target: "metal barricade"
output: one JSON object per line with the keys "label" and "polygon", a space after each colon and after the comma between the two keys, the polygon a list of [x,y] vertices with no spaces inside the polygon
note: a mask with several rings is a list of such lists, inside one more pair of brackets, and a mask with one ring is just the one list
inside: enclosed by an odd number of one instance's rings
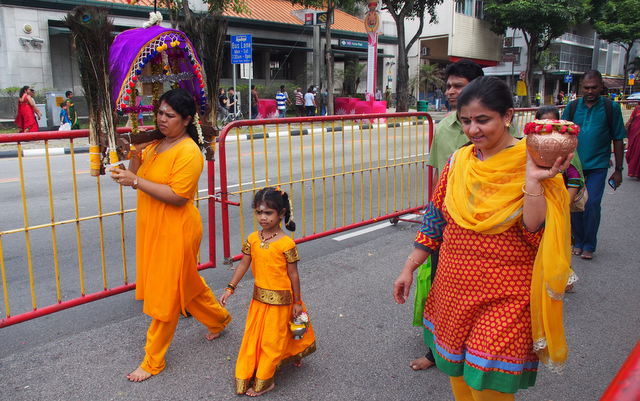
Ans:
{"label": "metal barricade", "polygon": [[[296,242],[303,242],[420,210],[427,203],[432,185],[432,170],[426,163],[433,132],[433,121],[428,113],[392,113],[238,121],[232,122],[222,130],[219,142],[222,229],[223,233],[223,255],[227,264],[240,257],[240,253],[232,254],[231,239],[235,243],[234,251],[238,252],[243,241],[250,232],[257,229],[251,206],[252,198],[256,191],[267,186],[279,186],[290,195],[298,228]],[[231,228],[230,220],[239,222]]]}
{"label": "metal barricade", "polygon": [[[1,159],[0,180],[3,209],[0,224],[0,279],[2,283],[5,317],[0,320],[0,328],[136,288],[129,268],[134,262],[133,247],[134,233],[135,191],[127,190],[101,177],[91,177],[88,173],[88,155],[84,155],[75,148],[77,141],[88,137],[88,130],[74,130],[0,135],[0,143],[14,144],[17,150],[17,159]],[[208,250],[199,268],[215,267],[215,214],[213,192],[214,162],[207,162],[207,194],[197,198],[198,206],[206,200],[209,233]],[[25,144],[38,143],[44,148],[43,157],[23,157]],[[51,141],[64,142],[65,150],[55,155],[49,150]],[[119,128],[118,132],[129,132]],[[116,230],[105,230],[115,226]]]}

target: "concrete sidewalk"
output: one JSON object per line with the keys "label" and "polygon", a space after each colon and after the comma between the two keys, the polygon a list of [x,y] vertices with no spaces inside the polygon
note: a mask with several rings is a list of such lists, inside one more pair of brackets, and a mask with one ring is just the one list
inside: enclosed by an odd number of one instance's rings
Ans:
{"label": "concrete sidewalk", "polygon": [[[391,298],[392,283],[412,246],[416,225],[402,223],[340,242],[328,239],[302,244],[300,268],[304,299],[309,307],[317,335],[318,351],[305,360],[302,368],[286,367],[276,374],[276,390],[260,398],[267,400],[451,400],[448,378],[435,369],[415,373],[407,366],[410,360],[425,353],[420,330],[411,326],[411,305],[396,305]],[[95,328],[60,336],[45,323],[63,319],[71,324],[79,319],[100,321],[100,316],[93,316],[91,304],[1,330],[6,345],[0,352],[0,400],[235,400],[233,380],[235,358],[241,339],[252,282],[246,279],[231,300],[229,309],[235,319],[221,338],[212,342],[202,339],[205,329],[193,319],[182,319],[168,354],[167,370],[143,383],[128,383],[124,376],[142,359],[145,334],[149,319],[141,313],[132,293],[120,295],[130,307],[119,321],[97,323]],[[638,339],[640,331],[639,251],[640,226],[637,213],[637,201],[640,197],[640,182],[626,180],[618,191],[606,190],[598,251],[593,261],[574,260],[574,267],[580,278],[575,292],[566,297],[566,323],[570,355],[564,374],[556,375],[542,366],[536,387],[519,393],[516,400],[586,401],[598,399]],[[232,273],[224,267],[202,273],[218,295]],[[45,340],[33,346],[20,345],[22,332],[37,329]],[[319,248],[326,253],[313,259],[304,256]]]}

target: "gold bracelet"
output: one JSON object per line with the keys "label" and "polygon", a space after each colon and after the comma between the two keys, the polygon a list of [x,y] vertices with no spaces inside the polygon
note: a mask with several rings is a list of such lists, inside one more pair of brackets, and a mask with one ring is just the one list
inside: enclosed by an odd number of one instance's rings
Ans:
{"label": "gold bracelet", "polygon": [[413,263],[418,266],[422,264],[423,263],[418,262],[410,255],[406,258]]}
{"label": "gold bracelet", "polygon": [[523,184],[522,188],[522,192],[526,195],[533,197],[543,196],[541,195],[543,195],[545,191],[544,192],[544,187],[541,187],[541,192],[537,194],[530,193],[525,190],[525,188],[526,184]]}

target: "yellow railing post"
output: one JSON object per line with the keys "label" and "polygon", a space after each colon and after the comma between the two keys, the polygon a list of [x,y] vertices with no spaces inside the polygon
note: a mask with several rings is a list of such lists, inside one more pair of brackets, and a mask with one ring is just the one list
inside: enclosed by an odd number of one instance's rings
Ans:
{"label": "yellow railing post", "polygon": [[54,206],[51,174],[51,170],[49,148],[48,141],[45,141],[45,156],[47,176],[49,207],[51,224],[51,232],[52,248],[54,267],[54,274],[56,290],[56,297],[58,302],[62,301],[60,278],[59,263],[57,249],[57,238],[56,234]]}

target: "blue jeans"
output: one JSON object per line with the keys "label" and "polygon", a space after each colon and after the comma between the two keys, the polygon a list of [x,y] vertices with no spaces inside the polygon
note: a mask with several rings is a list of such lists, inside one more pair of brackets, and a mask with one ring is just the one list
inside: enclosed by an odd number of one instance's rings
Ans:
{"label": "blue jeans", "polygon": [[598,168],[600,169],[583,170],[588,196],[584,212],[575,212],[571,213],[571,222],[574,247],[586,251],[595,252],[597,243],[597,234],[601,217],[601,202],[603,195],[608,172],[608,168]]}
{"label": "blue jeans", "polygon": [[278,117],[281,118],[285,118],[286,116],[286,109],[278,109]]}

